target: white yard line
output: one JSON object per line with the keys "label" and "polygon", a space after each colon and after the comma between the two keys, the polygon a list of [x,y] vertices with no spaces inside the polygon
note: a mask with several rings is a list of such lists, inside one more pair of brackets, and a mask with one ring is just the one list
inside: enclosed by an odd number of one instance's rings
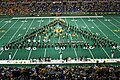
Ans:
{"label": "white yard line", "polygon": [[75,47],[74,50],[75,53],[77,59],[78,57]]}
{"label": "white yard line", "polygon": [[[93,54],[90,49],[88,49],[93,59],[95,59],[93,55]],[[86,26],[87,26],[83,19],[81,17],[81,19]],[[82,35],[83,40],[85,41],[84,37]],[[79,25],[75,22],[75,23],[77,26]],[[74,18],[73,17],[73,19],[74,19]]]}
{"label": "white yard line", "polygon": [[[120,28],[115,25],[117,24],[115,24],[110,21],[108,21],[108,22],[118,29],[120,29]],[[105,16],[104,18],[106,19]]]}
{"label": "white yard line", "polygon": [[2,50],[0,54],[1,55],[2,54],[4,50]]}
{"label": "white yard line", "polygon": [[[3,36],[10,30],[10,28],[11,28],[15,25],[18,20],[16,20],[16,22],[9,28],[9,30],[6,31],[6,33],[4,33],[2,37],[0,38],[1,40]],[[1,55],[2,54],[4,50],[2,50],[0,54]]]}
{"label": "white yard line", "polygon": [[[33,22],[35,18],[34,18],[29,26],[29,27],[26,32],[25,35],[26,35],[30,28],[33,23]],[[32,52],[32,48],[30,51],[27,59],[29,60],[30,57]]]}
{"label": "white yard line", "polygon": [[[42,19],[41,17],[41,20],[38,27],[41,27]],[[41,36],[40,34],[38,39],[41,40]]]}
{"label": "white yard line", "polygon": [[[32,48],[30,51],[27,59],[29,60],[32,53]],[[39,28],[40,26],[42,22],[42,21],[39,23]],[[40,19],[42,20],[42,18]],[[33,23],[33,22],[32,21],[32,23]]]}
{"label": "white yard line", "polygon": [[4,20],[3,18],[0,22],[0,23],[4,21]]}
{"label": "white yard line", "polygon": [[[13,37],[8,41],[8,43],[12,40],[15,35],[11,36]],[[1,51],[0,56],[4,51],[3,49],[2,52]],[[13,28],[14,25],[18,20],[12,25]]]}
{"label": "white yard line", "polygon": [[[104,48],[100,45],[102,48],[102,49],[108,57],[109,59],[110,57]],[[93,21],[91,22],[98,28],[100,32],[104,34],[106,36],[99,28]],[[90,31],[91,31],[89,27],[87,26]]]}
{"label": "white yard line", "polygon": [[[9,43],[14,37],[23,25],[24,23],[21,24],[21,25],[14,34],[8,42]],[[2,53],[4,52],[0,53],[1,56]],[[14,53],[13,57],[15,55]],[[12,59],[13,59],[13,58],[12,57]]]}
{"label": "white yard line", "polygon": [[[98,26],[93,22],[93,23],[99,30],[106,38],[108,38]],[[102,48],[108,57],[110,58],[110,57],[107,52],[106,52],[104,48]]]}
{"label": "white yard line", "polygon": [[12,61],[16,55],[18,51],[18,49],[17,49],[14,54],[12,58]]}
{"label": "white yard line", "polygon": [[[77,59],[78,57],[75,47],[74,50],[75,53]],[[71,36],[71,34],[69,34],[71,39],[72,40],[73,40]]]}
{"label": "white yard line", "polygon": [[110,30],[108,31],[111,31],[116,37],[120,39],[120,37],[116,34],[105,24],[100,20],[97,18],[99,21],[100,22],[108,29]]}
{"label": "white yard line", "polygon": [[[15,37],[16,34],[22,26],[23,26],[24,22],[22,24],[18,29],[14,35]],[[12,58],[13,60],[18,51],[18,49],[17,49],[14,54]],[[12,40],[12,39],[11,38],[11,40]]]}
{"label": "white yard line", "polygon": [[119,21],[112,17],[111,16],[112,19],[119,23],[120,23]]}
{"label": "white yard line", "polygon": [[9,41],[8,43],[12,40],[17,33],[23,25],[24,24],[23,22],[17,30]]}
{"label": "white yard line", "polygon": [[41,22],[40,22],[38,27],[40,27],[42,22],[42,18],[41,17]]}
{"label": "white yard line", "polygon": [[33,19],[27,30],[25,34],[26,35],[30,28],[33,23],[34,19]]}
{"label": "white yard line", "polygon": [[[47,49],[45,47],[44,53],[44,57],[46,57],[47,51]],[[48,24],[50,22],[50,18],[49,17],[49,21]]]}
{"label": "white yard line", "polygon": [[45,58],[46,56],[46,49],[45,47],[44,56]]}
{"label": "white yard line", "polygon": [[[32,51],[32,49],[29,54],[28,59],[30,58]],[[38,27],[40,27],[40,26],[42,22],[41,20]],[[42,21],[42,18],[41,19]]]}
{"label": "white yard line", "polygon": [[[29,30],[31,25],[32,25],[34,19],[33,19],[27,30],[24,35],[26,35],[28,30]],[[19,49],[16,49],[16,50],[12,58],[13,60],[16,55]],[[23,23],[24,23],[24,22],[23,21]]]}
{"label": "white yard line", "polygon": [[[102,24],[104,24],[104,26],[106,26],[112,33],[116,35],[116,34],[107,27],[104,23],[97,18]],[[102,32],[107,38],[109,37]],[[118,49],[118,48],[116,49],[120,52]],[[118,37],[119,39],[119,36]]]}
{"label": "white yard line", "polygon": [[19,21],[17,19],[16,22],[4,33],[0,38],[0,40],[4,37],[7,32]]}
{"label": "white yard line", "polygon": [[[5,23],[1,28],[0,26],[0,30],[1,29],[9,23]],[[9,21],[11,21],[13,19],[11,18]],[[1,22],[0,21],[0,23],[1,23]]]}
{"label": "white yard line", "polygon": [[27,30],[25,34],[26,35],[30,28],[33,23],[34,19],[33,19]]}
{"label": "white yard line", "polygon": [[27,60],[29,60],[30,57],[32,52],[32,49],[31,49],[28,56]]}
{"label": "white yard line", "polygon": [[[74,47],[74,52],[77,59],[78,57],[78,56],[75,48]],[[69,34],[71,39],[72,40],[73,40],[71,36],[71,34]],[[66,24],[67,23],[68,25],[68,23],[65,17]]]}
{"label": "white yard line", "polygon": [[102,48],[107,56],[109,57],[107,58],[111,58],[108,54],[106,50],[103,48]]}

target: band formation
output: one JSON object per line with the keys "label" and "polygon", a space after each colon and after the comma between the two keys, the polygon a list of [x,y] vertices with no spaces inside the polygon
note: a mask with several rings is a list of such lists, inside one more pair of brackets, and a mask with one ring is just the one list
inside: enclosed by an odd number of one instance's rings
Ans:
{"label": "band formation", "polygon": [[[55,48],[57,50],[59,48],[63,49],[64,50],[66,48],[78,48],[89,49],[93,49],[97,47],[99,48],[102,47],[108,47],[112,49],[117,47],[117,45],[118,45],[116,41],[109,39],[105,37],[89,31],[83,29],[77,26],[70,25],[70,24],[65,22],[63,19],[57,18],[55,19],[54,19],[47,24],[48,25],[41,26],[38,28],[37,28],[21,37],[18,38],[12,41],[7,44],[6,44],[1,47],[5,50],[14,49],[33,49],[35,50],[39,48]],[[79,36],[85,37],[83,38],[87,39],[87,41],[81,40]]]}

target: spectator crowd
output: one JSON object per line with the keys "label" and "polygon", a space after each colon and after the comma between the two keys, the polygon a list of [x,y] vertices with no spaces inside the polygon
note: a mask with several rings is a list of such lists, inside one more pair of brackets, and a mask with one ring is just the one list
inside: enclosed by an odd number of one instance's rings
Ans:
{"label": "spectator crowd", "polygon": [[65,1],[63,0],[59,1],[61,0],[56,0],[52,1],[48,0],[44,1],[45,0],[40,1],[42,0],[0,0],[1,1],[0,6],[0,14],[11,15],[17,15],[15,14],[22,15],[36,15],[40,13],[41,13],[45,14],[43,13],[58,12],[97,12],[95,11],[100,12],[120,12],[120,4],[119,0],[114,0],[116,1],[110,0],[98,0],[100,1],[92,0],[86,0],[80,1],[82,0],[77,0],[71,1],[73,0]]}
{"label": "spectator crowd", "polygon": [[73,66],[69,67],[71,66],[49,66],[51,65],[42,67],[44,66],[34,67],[0,67],[0,80],[120,80],[120,66],[100,66],[102,65],[96,66],[76,66],[78,67]]}

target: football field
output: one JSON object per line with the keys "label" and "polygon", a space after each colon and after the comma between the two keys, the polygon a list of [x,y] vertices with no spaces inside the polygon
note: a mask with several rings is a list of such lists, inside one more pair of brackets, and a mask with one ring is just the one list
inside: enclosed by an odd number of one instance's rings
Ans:
{"label": "football field", "polygon": [[[67,23],[74,26],[78,26],[78,27],[83,29],[84,30],[89,31],[93,33],[96,33],[97,35],[105,37],[110,39],[116,42],[119,45],[113,50],[115,51],[114,58],[120,58],[120,16],[112,16],[94,17],[89,17],[91,16],[85,17],[80,16],[76,17],[72,17],[72,16],[70,17],[64,17],[60,18],[62,19]],[[51,20],[55,19],[55,17],[36,17],[26,18],[28,17],[20,18],[21,17],[15,18],[15,17],[13,18],[0,18],[0,48],[4,45],[11,42],[19,37],[21,37],[30,32],[44,25],[48,24]],[[28,60],[32,58],[33,57],[37,60],[40,55],[43,59],[43,57],[47,57],[50,56],[52,60],[53,59],[59,59],[60,53],[59,55],[59,50],[54,49],[56,48],[48,47],[50,48],[46,47],[48,48],[44,48],[30,49],[30,50],[22,48],[23,49],[13,49],[5,50],[1,49],[0,52],[0,60],[4,60],[8,59],[8,55],[11,51],[12,55],[12,59],[15,60],[21,59],[26,60]],[[67,57],[75,58],[76,57],[78,58],[82,56],[85,57],[95,59],[107,59],[111,58],[111,48],[107,47],[101,47],[99,48],[97,47],[93,49],[89,49],[79,48],[81,47],[75,48],[71,47],[71,48],[68,47],[63,50],[63,59]],[[78,39],[81,41],[91,42],[89,40],[82,36],[78,36]],[[50,39],[53,41],[59,40],[53,37],[53,38]],[[69,37],[70,40],[74,39],[75,41],[74,37],[70,36]]]}

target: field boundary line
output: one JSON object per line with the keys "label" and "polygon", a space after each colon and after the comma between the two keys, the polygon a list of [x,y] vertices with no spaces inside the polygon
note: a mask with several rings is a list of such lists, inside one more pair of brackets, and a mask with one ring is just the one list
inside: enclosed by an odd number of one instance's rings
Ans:
{"label": "field boundary line", "polygon": [[87,17],[94,18],[103,18],[103,16],[60,16],[58,17],[54,16],[52,17],[14,17],[11,19],[27,19],[25,18],[29,19],[33,19],[46,18],[89,18]]}

